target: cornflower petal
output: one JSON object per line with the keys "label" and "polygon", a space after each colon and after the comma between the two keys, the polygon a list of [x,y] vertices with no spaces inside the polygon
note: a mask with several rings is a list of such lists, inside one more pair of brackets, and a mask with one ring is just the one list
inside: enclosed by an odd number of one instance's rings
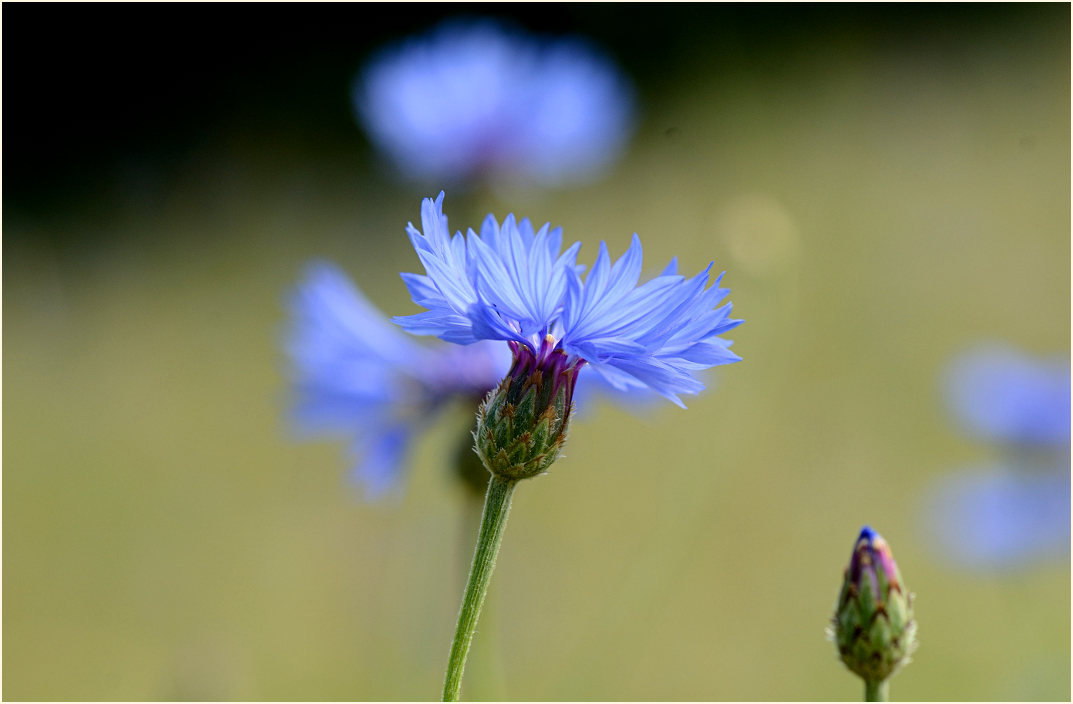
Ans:
{"label": "cornflower petal", "polygon": [[459,344],[470,344],[480,339],[473,334],[469,311],[478,303],[475,270],[463,236],[459,232],[452,238],[449,234],[447,217],[442,213],[443,193],[434,200],[426,198],[422,203],[422,231],[416,229],[411,223],[407,225],[407,232],[416,252],[426,271],[426,275],[406,274],[401,275],[415,302],[427,308],[426,312],[408,316],[397,316],[392,320],[414,335],[435,334],[447,341]]}
{"label": "cornflower petal", "polygon": [[517,221],[512,213],[500,224],[491,217],[485,219],[479,236],[470,229],[465,237],[458,233],[448,242],[446,223],[441,211],[443,192],[434,203],[427,198],[423,206],[425,234],[408,227],[409,234],[427,275],[403,274],[404,279],[414,301],[429,310],[415,315],[395,318],[397,323],[413,334],[434,334],[447,341],[468,344],[480,339],[514,340],[532,346],[548,331],[560,311],[569,276],[577,272],[576,255],[580,245],[576,244],[561,253],[562,236],[560,228],[551,229],[547,223],[536,232],[528,220]]}
{"label": "cornflower petal", "polygon": [[353,465],[350,478],[365,489],[366,497],[370,500],[379,499],[397,486],[401,467],[405,462],[413,431],[409,425],[397,425],[370,433],[354,442],[350,449]]}
{"label": "cornflower petal", "polygon": [[574,276],[569,286],[564,307],[563,349],[580,356],[602,373],[607,380],[618,388],[628,386],[626,378],[630,377],[681,406],[680,394],[696,394],[705,387],[692,373],[715,365],[739,361],[739,357],[726,349],[730,343],[715,336],[741,322],[728,320],[729,305],[719,309],[712,308],[729,292],[718,287],[719,279],[706,289],[711,265],[695,277],[686,279],[676,274],[678,264],[673,259],[661,275],[637,287],[643,259],[641,243],[635,234],[627,251],[612,266],[606,245],[602,242],[594,267],[583,283],[579,274]]}

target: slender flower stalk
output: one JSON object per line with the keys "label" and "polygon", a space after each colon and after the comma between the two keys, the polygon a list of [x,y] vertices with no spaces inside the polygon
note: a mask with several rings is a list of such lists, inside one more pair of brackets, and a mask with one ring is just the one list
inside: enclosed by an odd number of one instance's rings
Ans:
{"label": "slender flower stalk", "polygon": [[866,680],[865,684],[866,688],[864,701],[869,702],[889,702],[889,680],[880,681]]}
{"label": "slender flower stalk", "polygon": [[426,274],[402,274],[414,301],[426,311],[394,320],[406,330],[465,345],[487,340],[504,341],[514,357],[509,373],[486,397],[477,414],[475,450],[491,476],[475,553],[449,658],[442,697],[449,702],[458,699],[466,659],[499,550],[515,483],[545,473],[560,455],[566,439],[579,372],[589,367],[618,391],[653,391],[684,407],[679,394],[696,394],[705,387],[695,374],[704,369],[740,360],[720,335],[741,323],[729,317],[731,304],[718,305],[730,291],[708,283],[711,265],[692,279],[678,275],[675,260],[657,277],[638,286],[642,265],[641,243],[636,234],[628,251],[613,264],[603,242],[591,272],[583,280],[576,259],[580,243],[562,249],[562,230],[545,225],[539,229],[510,215],[501,223],[489,214],[478,233],[450,235],[442,209],[443,193],[436,200],[426,199],[422,206],[422,231],[410,224],[407,229]]}
{"label": "slender flower stalk", "polygon": [[451,647],[442,696],[443,701],[457,701],[461,691],[461,679],[479,616],[483,606],[503,535],[512,497],[517,480],[493,476],[489,483],[476,549],[460,610],[455,634]]}

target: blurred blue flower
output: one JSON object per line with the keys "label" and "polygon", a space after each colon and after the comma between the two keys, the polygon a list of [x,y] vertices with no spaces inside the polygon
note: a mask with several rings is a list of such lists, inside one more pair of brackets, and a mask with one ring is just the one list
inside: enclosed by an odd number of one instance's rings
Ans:
{"label": "blurred blue flower", "polygon": [[1070,556],[1070,362],[1068,357],[1038,359],[1006,345],[988,344],[959,356],[950,367],[944,384],[950,408],[961,426],[973,435],[992,444],[1001,453],[1001,461],[981,468],[960,471],[942,478],[931,487],[924,508],[924,524],[930,543],[952,564],[975,569],[998,569],[1022,567],[1034,562]]}
{"label": "blurred blue flower", "polygon": [[1056,466],[1052,472],[1031,473],[1018,466],[996,465],[958,472],[942,478],[932,487],[925,510],[927,532],[945,559],[960,567],[991,570],[1024,567],[1036,562],[1068,558],[1070,553],[1070,476],[1068,461],[1064,468]]}
{"label": "blurred blue flower", "polygon": [[495,22],[453,20],[425,34],[385,48],[371,58],[354,83],[353,98],[356,112],[371,138],[405,176],[421,181],[462,182],[480,178],[530,180],[545,186],[590,180],[617,159],[634,127],[634,91],[609,58],[581,39],[542,39]]}
{"label": "blurred blue flower", "polygon": [[292,366],[292,417],[295,427],[304,434],[325,433],[349,438],[354,478],[373,499],[396,485],[414,437],[447,402],[460,398],[469,399],[474,407],[507,371],[510,359],[501,346],[488,343],[463,348],[447,345],[432,347],[420,345],[389,322],[334,265],[322,261],[309,265],[304,280],[290,295],[290,324],[285,345]]}
{"label": "blurred blue flower", "polygon": [[660,275],[637,287],[642,265],[641,243],[635,234],[627,252],[612,265],[606,246],[602,243],[593,269],[583,281],[576,260],[580,242],[562,251],[562,231],[545,225],[536,231],[527,219],[517,222],[511,214],[500,224],[489,214],[478,235],[472,230],[451,236],[442,209],[443,193],[434,201],[426,198],[422,205],[422,232],[410,224],[407,231],[427,274],[402,274],[414,301],[428,310],[394,320],[411,333],[436,335],[449,342],[469,344],[479,340],[505,340],[536,355],[540,363],[553,363],[560,370],[588,364],[617,390],[649,389],[684,407],[678,394],[694,394],[705,388],[695,373],[716,365],[740,361],[720,336],[742,322],[729,318],[731,304],[717,305],[730,291],[718,287],[719,279],[707,288],[711,265],[691,279],[678,275],[675,260]]}
{"label": "blurred blue flower", "polygon": [[1007,444],[1068,446],[1070,442],[1070,427],[1071,375],[1069,357],[1038,359],[1020,352],[1008,345],[990,344],[975,349],[959,357],[951,367],[947,379],[946,388],[948,401],[958,421],[970,432],[984,439]]}

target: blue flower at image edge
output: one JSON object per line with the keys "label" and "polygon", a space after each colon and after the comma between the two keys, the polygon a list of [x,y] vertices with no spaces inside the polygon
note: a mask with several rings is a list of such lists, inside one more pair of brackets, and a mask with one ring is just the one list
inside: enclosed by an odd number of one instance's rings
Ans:
{"label": "blue flower at image edge", "polygon": [[428,182],[461,182],[482,178],[492,181],[514,178],[549,185],[589,181],[618,158],[634,128],[634,101],[632,88],[610,59],[582,39],[544,39],[490,20],[472,21],[450,20],[428,33],[385,48],[371,58],[354,83],[353,96],[356,113],[373,141],[405,177]]}
{"label": "blue flower at image edge", "polygon": [[536,230],[528,220],[517,221],[511,214],[500,224],[491,214],[483,222],[480,235],[471,230],[451,236],[442,209],[443,193],[434,201],[426,198],[422,205],[422,231],[410,224],[407,229],[426,274],[402,274],[414,302],[428,310],[415,315],[398,317],[394,320],[411,333],[437,336],[447,341],[465,345],[484,340],[502,340],[549,361],[549,350],[557,355],[556,368],[588,365],[617,390],[650,389],[683,407],[679,394],[696,394],[705,387],[696,375],[700,370],[741,360],[729,348],[731,342],[719,336],[742,323],[729,317],[731,304],[718,305],[730,291],[708,283],[711,266],[689,279],[679,274],[674,260],[660,275],[638,286],[642,265],[641,241],[635,234],[626,253],[613,264],[603,242],[594,266],[584,279],[576,259],[580,243],[562,249],[562,230],[546,225]]}
{"label": "blue flower at image edge", "polygon": [[962,427],[997,450],[1002,459],[990,465],[945,476],[930,486],[923,513],[928,540],[950,563],[973,569],[1002,570],[1070,556],[1070,362],[1068,357],[1037,358],[1004,344],[987,344],[973,349],[957,357],[946,372],[945,389],[951,410]]}
{"label": "blue flower at image edge", "polygon": [[1023,468],[999,464],[953,473],[937,481],[931,490],[925,507],[926,529],[931,544],[955,565],[966,568],[994,570],[1022,567],[1039,562],[1068,559],[1070,552],[1070,476],[1068,469],[1036,474],[1025,472]]}
{"label": "blue flower at image edge", "polygon": [[992,343],[975,348],[959,356],[949,368],[946,380],[947,399],[956,418],[968,431],[983,439],[1003,443],[1031,446],[1068,446],[1070,442],[1071,411],[1071,372],[1069,356],[1038,359],[1007,345]]}

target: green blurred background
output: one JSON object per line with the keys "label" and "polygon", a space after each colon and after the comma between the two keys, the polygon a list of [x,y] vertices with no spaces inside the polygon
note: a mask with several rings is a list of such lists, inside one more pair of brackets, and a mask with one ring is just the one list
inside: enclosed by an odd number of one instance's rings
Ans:
{"label": "green blurred background", "polygon": [[[715,259],[745,325],[733,334],[742,363],[722,369],[686,412],[664,403],[638,416],[602,403],[575,422],[565,460],[519,490],[463,693],[468,699],[583,700],[855,700],[862,689],[823,636],[857,530],[866,521],[885,534],[917,599],[921,648],[891,687],[895,699],[1070,699],[1070,570],[1068,562],[995,575],[956,570],[931,551],[918,511],[929,480],[993,454],[955,429],[939,395],[940,374],[951,357],[980,339],[1001,339],[1039,353],[1066,352],[1070,341],[1070,18],[1068,5],[836,6],[514,6],[497,8],[535,31],[587,33],[613,52],[637,82],[643,112],[627,155],[604,180],[576,189],[491,195],[447,194],[445,210],[457,228],[489,210],[560,224],[590,261],[601,238],[617,253],[639,232],[651,274],[676,254],[687,272]],[[397,273],[419,267],[402,228],[435,189],[388,179],[349,111],[349,79],[371,48],[467,8],[259,7],[241,20],[222,20],[206,6],[47,10],[7,5],[12,40],[35,44],[33,59],[8,69],[4,207],[3,695],[5,699],[429,699],[437,697],[473,537],[466,496],[443,466],[468,421],[466,408],[446,417],[418,444],[403,494],[371,505],[346,481],[342,442],[298,443],[285,423],[284,297],[311,256],[332,258],[388,313],[415,312]]]}

